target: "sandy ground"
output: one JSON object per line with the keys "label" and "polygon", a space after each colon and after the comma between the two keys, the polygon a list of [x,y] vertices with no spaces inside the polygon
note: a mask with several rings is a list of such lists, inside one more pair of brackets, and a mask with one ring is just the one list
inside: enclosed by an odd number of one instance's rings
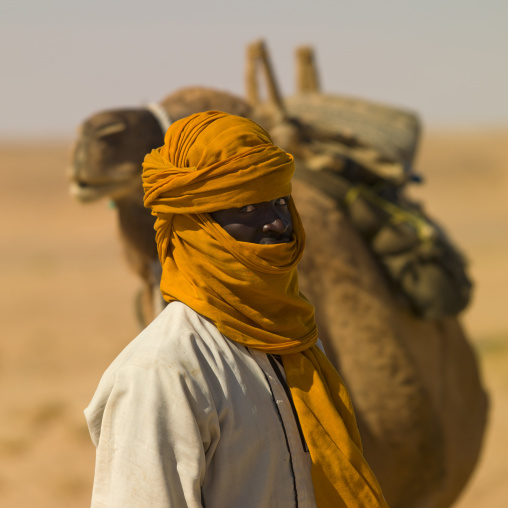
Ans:
{"label": "sandy ground", "polygon": [[[68,157],[68,142],[0,143],[0,164],[3,182],[0,191],[2,308],[0,354],[0,507],[89,507],[94,464],[94,452],[82,414],[96,387],[101,374],[118,353],[139,332],[132,308],[138,281],[126,268],[117,239],[115,213],[104,201],[85,207],[69,199],[64,172]],[[485,384],[491,396],[491,417],[482,457],[471,481],[456,508],[505,508],[508,504],[508,432],[508,213],[508,132],[432,132],[425,136],[417,166],[427,178],[427,184],[413,190],[413,195],[424,202],[428,211],[446,227],[469,258],[472,274],[477,284],[474,303],[464,316],[465,325],[478,352]]]}

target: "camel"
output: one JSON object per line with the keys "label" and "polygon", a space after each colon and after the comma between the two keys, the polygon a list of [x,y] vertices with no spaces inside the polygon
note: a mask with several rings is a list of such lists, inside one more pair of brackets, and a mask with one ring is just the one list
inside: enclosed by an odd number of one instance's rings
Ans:
{"label": "camel", "polygon": [[[297,178],[293,194],[307,233],[307,248],[299,268],[300,288],[315,304],[320,337],[331,361],[345,379],[353,399],[366,458],[377,476],[391,508],[445,508],[451,505],[464,487],[477,461],[486,421],[487,399],[480,381],[476,359],[456,317],[428,320],[417,318],[397,298],[368,247],[346,215],[341,204],[324,191]],[[140,174],[143,157],[150,149],[162,144],[162,130],[157,124],[155,117],[144,109],[99,113],[86,121],[74,152],[71,174],[73,194],[83,200],[106,195],[114,200],[118,209],[122,236],[132,266],[145,282],[146,304],[142,313],[146,322],[158,312],[153,284],[158,272],[153,266],[156,259],[152,216],[142,207]],[[239,98],[231,99],[236,108],[229,109],[220,101],[228,95],[210,89],[195,89],[179,91],[160,103],[172,120],[205,109],[218,109],[271,122],[265,109],[261,115]],[[272,108],[271,127],[275,138],[285,139],[287,132],[283,111]],[[131,260],[144,257],[144,272]],[[297,165],[306,165],[304,150],[297,159]],[[137,139],[138,152],[134,153],[133,139]],[[325,158],[318,163],[326,166],[331,160]],[[200,94],[208,99],[200,101]]]}

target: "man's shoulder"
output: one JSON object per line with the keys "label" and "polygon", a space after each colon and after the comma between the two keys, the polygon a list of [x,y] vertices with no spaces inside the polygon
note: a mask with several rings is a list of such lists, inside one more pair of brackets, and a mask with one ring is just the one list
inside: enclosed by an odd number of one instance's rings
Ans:
{"label": "man's shoulder", "polygon": [[108,370],[116,370],[120,368],[129,366],[152,367],[157,364],[164,364],[170,362],[173,367],[182,362],[186,364],[197,359],[201,350],[210,348],[214,349],[223,347],[224,338],[212,322],[200,315],[183,303],[177,301],[171,303],[122,351],[111,365]]}
{"label": "man's shoulder", "polygon": [[[93,441],[97,444],[106,407],[114,408],[122,400],[158,399],[161,404],[175,397],[182,399],[187,391],[201,401],[203,407],[210,405],[213,398],[213,387],[221,385],[220,373],[223,369],[218,365],[228,353],[228,341],[211,322],[180,302],[173,302],[119,354],[102,376],[99,385],[85,414]],[[136,404],[129,405],[130,410],[135,410]]]}

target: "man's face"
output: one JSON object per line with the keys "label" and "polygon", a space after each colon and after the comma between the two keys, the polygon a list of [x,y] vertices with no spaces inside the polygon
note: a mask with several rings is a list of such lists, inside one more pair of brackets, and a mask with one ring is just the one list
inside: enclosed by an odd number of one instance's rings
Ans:
{"label": "man's face", "polygon": [[238,241],[259,244],[271,244],[286,243],[291,241],[293,229],[291,216],[288,206],[290,195],[273,200],[245,206],[241,208],[233,208],[217,211],[210,214],[213,219],[230,235]]}

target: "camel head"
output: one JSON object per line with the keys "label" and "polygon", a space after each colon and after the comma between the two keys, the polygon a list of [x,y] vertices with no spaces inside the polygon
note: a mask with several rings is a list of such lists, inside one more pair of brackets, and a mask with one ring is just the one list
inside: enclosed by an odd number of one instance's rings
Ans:
{"label": "camel head", "polygon": [[[71,194],[81,202],[91,202],[106,196],[115,201],[128,198],[142,199],[141,166],[145,155],[165,142],[163,128],[152,105],[146,108],[114,110],[100,112],[88,118],[81,126],[74,147],[69,172],[71,183]],[[197,112],[214,109],[224,111],[241,116],[250,117],[251,107],[242,99],[226,92],[203,87],[186,87],[170,94],[161,101],[159,108],[173,121]]]}
{"label": "camel head", "polygon": [[141,108],[104,111],[93,115],[80,126],[78,136],[73,149],[69,171],[69,178],[71,182],[71,194],[81,202],[91,202],[106,196],[115,201],[141,192],[141,165],[146,153],[163,144],[163,133],[160,124],[150,111]]}

